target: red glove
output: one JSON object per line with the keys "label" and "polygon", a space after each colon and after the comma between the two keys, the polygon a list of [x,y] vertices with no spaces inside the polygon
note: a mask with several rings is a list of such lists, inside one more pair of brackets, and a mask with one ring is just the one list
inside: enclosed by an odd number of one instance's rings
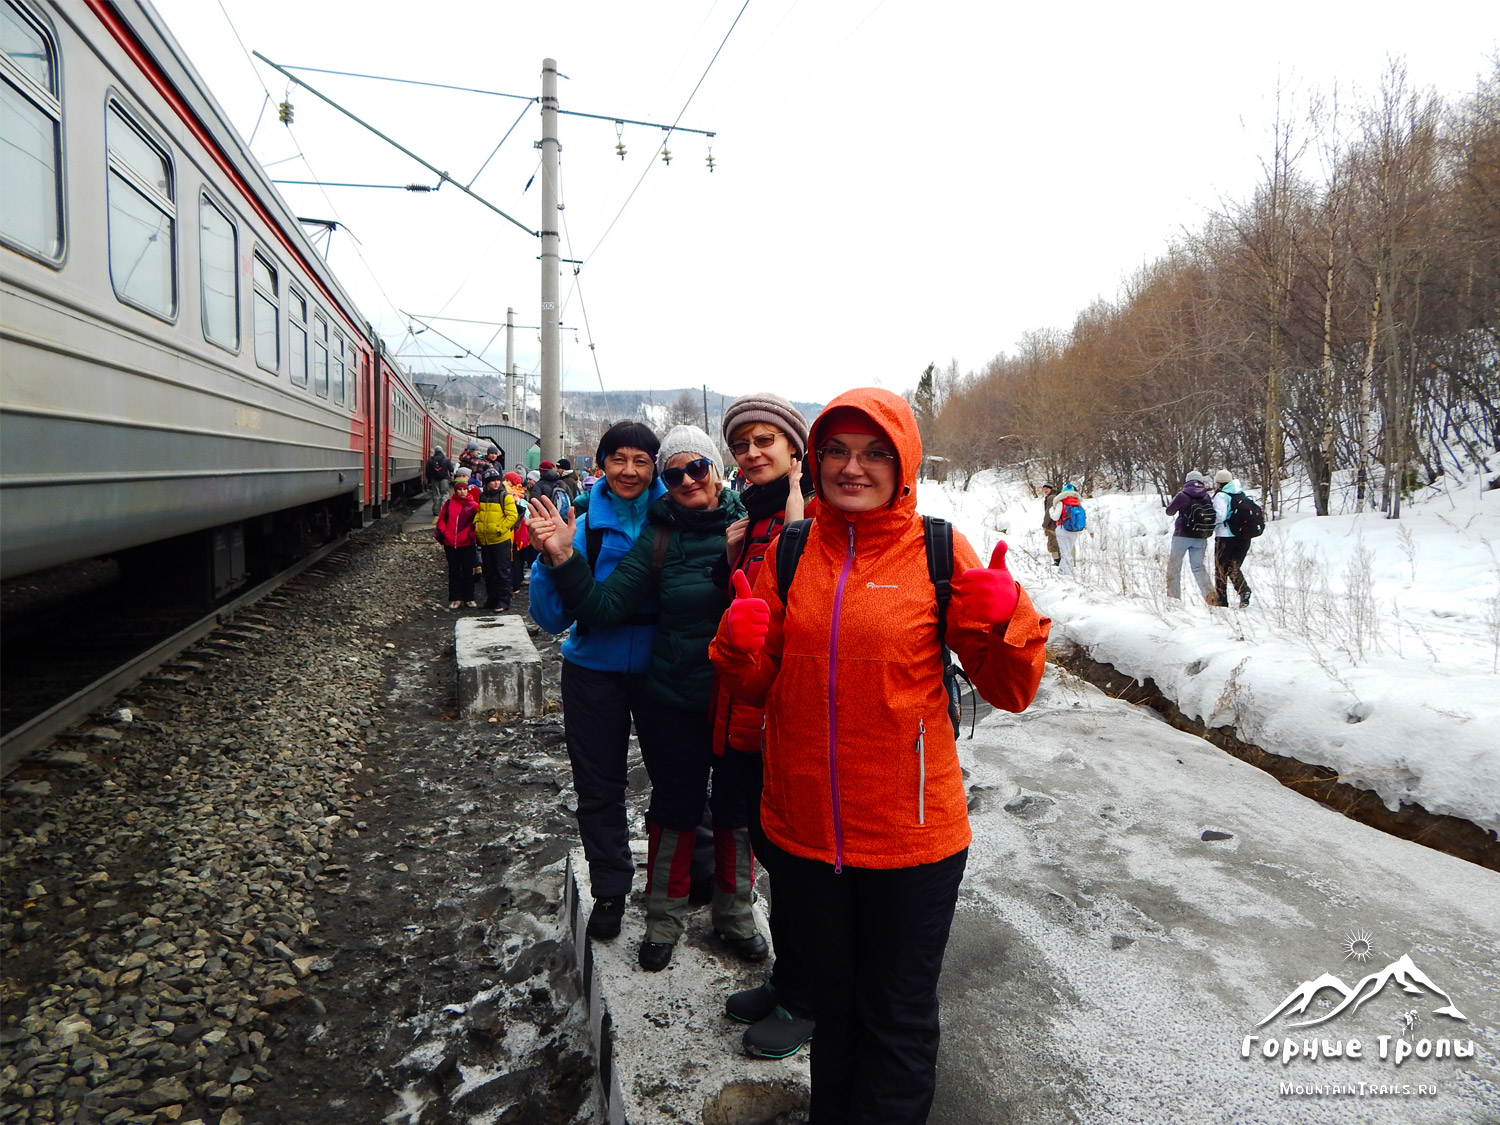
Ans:
{"label": "red glove", "polygon": [[745,654],[754,654],[763,648],[769,628],[770,613],[767,601],[751,596],[751,587],[744,571],[736,570],[732,573],[731,582],[736,596],[725,614],[728,640],[731,647]]}
{"label": "red glove", "polygon": [[977,620],[999,625],[1011,619],[1018,602],[1019,591],[1014,579],[1004,563],[1008,544],[1002,541],[996,545],[988,568],[974,568],[966,571],[953,582],[954,594],[959,600],[966,615]]}

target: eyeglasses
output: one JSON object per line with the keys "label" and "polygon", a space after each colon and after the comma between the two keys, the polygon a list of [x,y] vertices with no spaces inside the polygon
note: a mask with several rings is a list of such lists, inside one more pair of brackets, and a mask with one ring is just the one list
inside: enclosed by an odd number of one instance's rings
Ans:
{"label": "eyeglasses", "polygon": [[741,457],[748,453],[752,442],[757,449],[769,449],[775,442],[777,438],[787,436],[781,432],[756,434],[750,441],[744,441],[734,442],[729,445],[730,452],[736,457]]}
{"label": "eyeglasses", "polygon": [[897,459],[897,454],[892,451],[875,448],[864,449],[856,452],[843,447],[826,446],[816,450],[817,456],[829,465],[841,466],[847,463],[852,455],[861,467],[870,468],[893,466]]}
{"label": "eyeglasses", "polygon": [[707,478],[713,465],[712,461],[707,458],[700,458],[692,461],[683,466],[664,469],[661,473],[661,477],[667,488],[675,488],[683,485],[685,477],[689,477],[695,481],[701,481]]}

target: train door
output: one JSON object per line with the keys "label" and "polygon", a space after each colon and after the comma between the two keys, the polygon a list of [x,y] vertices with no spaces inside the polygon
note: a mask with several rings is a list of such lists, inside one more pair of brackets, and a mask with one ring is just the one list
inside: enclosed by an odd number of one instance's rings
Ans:
{"label": "train door", "polygon": [[383,407],[382,397],[375,391],[370,352],[362,350],[360,354],[359,391],[360,402],[367,421],[363,458],[365,467],[366,493],[372,512],[377,518],[386,512],[387,479],[378,455],[389,422]]}

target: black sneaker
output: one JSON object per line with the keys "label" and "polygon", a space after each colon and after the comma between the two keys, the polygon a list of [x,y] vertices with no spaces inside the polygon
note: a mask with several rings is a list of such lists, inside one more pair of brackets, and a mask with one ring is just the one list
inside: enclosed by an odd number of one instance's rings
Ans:
{"label": "black sneaker", "polygon": [[1247,592],[1242,595],[1239,604],[1239,608],[1246,608],[1250,605],[1251,599],[1251,593]]}
{"label": "black sneaker", "polygon": [[663,970],[670,962],[675,944],[668,942],[659,942],[643,941],[639,949],[638,962],[643,969],[649,972],[655,972]]}
{"label": "black sneaker", "polygon": [[772,984],[768,981],[758,987],[733,993],[726,999],[726,1012],[729,1017],[741,1023],[756,1024],[771,1014],[777,1003],[775,990]]}
{"label": "black sneaker", "polygon": [[778,1004],[770,1014],[745,1031],[742,1041],[747,1054],[753,1057],[769,1059],[784,1059],[794,1054],[814,1036],[815,1020],[794,1016]]}
{"label": "black sneaker", "polygon": [[586,926],[587,936],[597,940],[612,940],[620,933],[626,899],[624,895],[599,897],[594,899],[594,905]]}
{"label": "black sneaker", "polygon": [[745,937],[732,937],[716,931],[716,935],[722,943],[743,960],[750,962],[757,962],[765,960],[769,954],[769,947],[764,937],[758,932]]}

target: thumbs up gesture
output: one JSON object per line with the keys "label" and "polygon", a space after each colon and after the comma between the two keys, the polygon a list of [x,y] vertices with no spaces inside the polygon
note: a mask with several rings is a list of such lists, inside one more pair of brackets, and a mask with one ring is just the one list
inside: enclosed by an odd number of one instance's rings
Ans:
{"label": "thumbs up gesture", "polygon": [[742,570],[732,572],[731,581],[735,597],[725,614],[726,633],[730,646],[748,655],[756,653],[763,648],[769,628],[770,614],[768,604],[764,599],[753,597],[750,583]]}
{"label": "thumbs up gesture", "polygon": [[972,568],[963,573],[953,581],[954,596],[960,601],[964,613],[973,619],[999,625],[1009,620],[1015,611],[1019,596],[1018,588],[1005,563],[1007,544],[1002,541],[996,545],[988,568]]}

